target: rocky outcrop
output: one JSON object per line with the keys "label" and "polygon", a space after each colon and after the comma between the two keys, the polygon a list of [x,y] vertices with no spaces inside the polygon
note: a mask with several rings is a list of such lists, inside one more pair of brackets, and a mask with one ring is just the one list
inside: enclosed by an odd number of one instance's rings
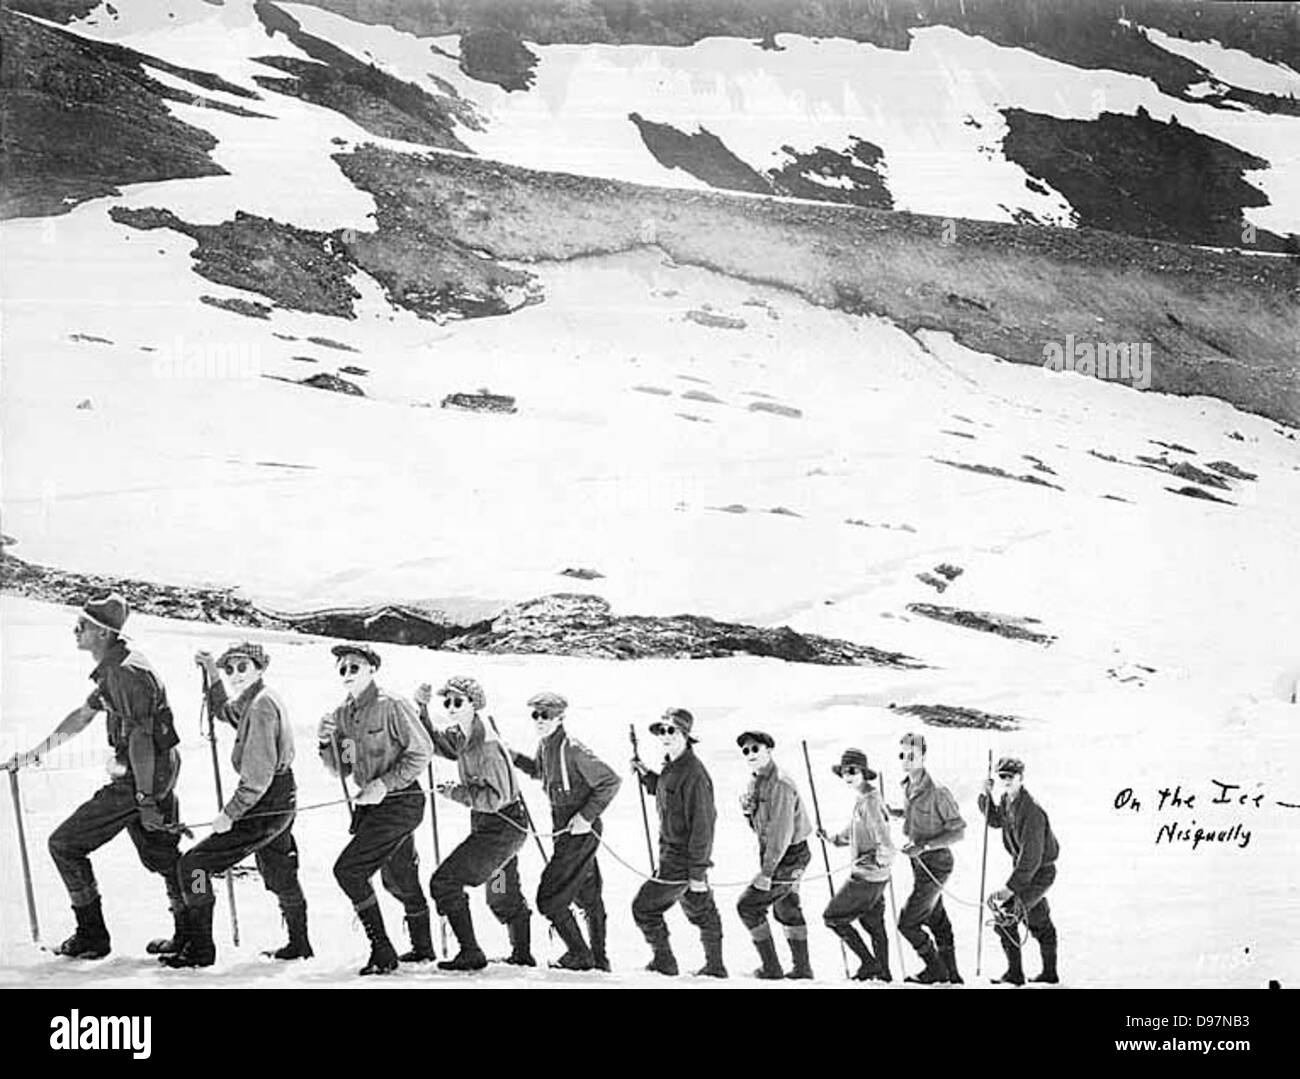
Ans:
{"label": "rocky outcrop", "polygon": [[610,659],[677,658],[719,658],[749,654],[818,665],[875,665],[916,670],[926,665],[910,657],[846,641],[797,632],[788,627],[764,628],[688,615],[664,617],[613,615],[606,600],[592,595],[556,594],[508,607],[493,618],[466,626],[453,622],[434,608],[402,605],[330,609],[298,613],[265,610],[236,595],[233,589],[170,586],[140,580],[70,572],[29,563],[0,550],[0,591],[42,601],[79,606],[91,596],[116,590],[126,598],[132,611],[174,619],[282,630],[335,638],[389,643],[468,653],[548,654]]}
{"label": "rocky outcrop", "polygon": [[1019,716],[989,713],[970,707],[941,704],[916,704],[900,706],[892,703],[888,707],[900,714],[918,717],[925,725],[952,728],[1010,731],[1020,729],[1024,721]]}
{"label": "rocky outcrop", "polygon": [[1040,632],[1032,627],[1042,624],[1039,619],[1028,616],[1015,616],[921,603],[913,603],[906,606],[909,612],[953,625],[989,633],[1016,640],[1023,640],[1046,645],[1056,640],[1056,636]]}
{"label": "rocky outcrop", "polygon": [[447,641],[443,647],[455,651],[526,654],[539,653],[612,659],[676,658],[719,658],[740,655],[754,655],[820,665],[875,665],[899,668],[921,668],[925,664],[900,653],[888,652],[842,640],[799,633],[788,627],[762,628],[689,615],[664,617],[614,616],[606,600],[593,595],[557,594],[511,607],[483,627]]}

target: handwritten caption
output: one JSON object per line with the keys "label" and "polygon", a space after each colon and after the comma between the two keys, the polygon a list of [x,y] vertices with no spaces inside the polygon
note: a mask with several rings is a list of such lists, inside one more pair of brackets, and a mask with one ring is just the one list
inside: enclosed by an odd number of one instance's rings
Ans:
{"label": "handwritten caption", "polygon": [[[1245,850],[1250,844],[1253,834],[1249,823],[1259,812],[1274,805],[1290,809],[1300,809],[1300,805],[1268,798],[1261,782],[1250,786],[1210,778],[1210,790],[1198,790],[1178,784],[1157,789],[1149,803],[1139,797],[1131,786],[1120,790],[1112,801],[1115,811],[1143,812],[1152,801],[1156,815],[1177,814],[1173,819],[1163,819],[1159,824],[1155,836],[1155,845],[1189,844],[1193,850],[1213,846],[1224,846]],[[1236,810],[1236,816],[1227,820],[1221,818],[1225,810]],[[1204,823],[1207,812],[1220,820]],[[1194,813],[1202,814],[1199,822]]]}

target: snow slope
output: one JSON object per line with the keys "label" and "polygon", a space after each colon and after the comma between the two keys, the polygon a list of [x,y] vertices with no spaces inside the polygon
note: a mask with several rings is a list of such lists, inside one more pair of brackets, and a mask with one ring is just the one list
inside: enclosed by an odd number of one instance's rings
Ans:
{"label": "snow slope", "polygon": [[[923,672],[806,668],[762,661],[615,664],[529,657],[474,658],[385,648],[385,679],[398,690],[463,669],[482,677],[509,737],[527,738],[520,701],[547,684],[576,700],[572,729],[610,759],[622,760],[625,721],[647,721],[674,700],[700,713],[725,815],[717,879],[745,879],[748,843],[733,807],[744,777],[729,740],[744,726],[770,726],[792,768],[798,738],[808,737],[823,778],[839,747],[856,742],[884,761],[906,723],[885,709],[890,702],[951,703],[1027,717],[1014,735],[932,730],[936,773],[952,782],[968,814],[987,750],[1021,752],[1065,846],[1055,895],[1073,985],[1249,984],[1294,973],[1295,810],[1261,809],[1246,851],[1155,847],[1155,815],[1127,816],[1110,807],[1120,786],[1263,782],[1270,798],[1298,802],[1293,708],[1269,700],[1267,688],[1294,659],[1294,599],[1289,590],[1300,490],[1295,445],[1267,422],[1209,400],[1169,398],[995,361],[926,334],[921,344],[896,329],[640,254],[539,266],[549,301],[511,317],[435,326],[366,306],[356,323],[277,311],[268,325],[194,303],[196,291],[217,291],[184,272],[184,240],[120,229],[93,203],[59,220],[57,249],[86,257],[43,265],[42,222],[7,222],[3,240],[24,257],[6,261],[5,518],[21,555],[35,562],[177,582],[238,583],[258,599],[293,607],[418,598],[482,605],[574,588],[560,568],[591,565],[607,576],[578,587],[607,595],[619,613],[694,612],[829,633],[908,652],[935,666]],[[85,665],[68,642],[69,611],[5,598],[3,731],[16,745],[36,741],[77,699]],[[250,950],[277,934],[275,912],[257,887],[245,889],[246,952],[222,954],[221,984],[335,984],[346,980],[361,947],[327,871],[341,832],[337,809],[306,816],[301,829],[322,960],[290,971],[268,971]],[[161,975],[132,956],[164,916],[162,904],[126,909],[122,881],[138,879],[127,845],[115,844],[101,861],[122,948],[107,968],[51,967],[27,947],[8,846],[2,981],[20,984],[160,984]],[[1261,478],[1232,485],[1233,508],[1169,495],[1172,477],[1089,456],[1160,454],[1150,438],[1192,447],[1197,464],[1224,457]],[[24,774],[45,925],[60,925],[62,898],[39,842],[96,779],[97,758],[88,769]],[[276,674],[304,738],[335,692],[323,641],[272,637]],[[190,651],[230,636],[216,628],[140,619],[134,631],[171,686],[185,732],[195,730]],[[264,372],[314,370],[287,357],[295,350],[367,368],[368,401],[329,395],[213,365],[246,347]],[[906,613],[906,603],[928,601],[1035,616],[1060,640],[1049,649],[941,625]],[[519,396],[518,416],[467,415],[411,406],[480,384]],[[934,457],[1029,471],[1025,453],[1044,460],[1065,492],[949,469]],[[611,817],[610,844],[634,861],[641,847],[631,789]],[[202,821],[212,797],[192,735],[182,797]],[[967,571],[941,598],[914,577],[944,560]],[[639,984],[640,945],[619,933],[617,984]],[[977,881],[974,841],[966,842],[951,893],[969,900]],[[308,754],[299,767],[305,804],[334,797]],[[637,878],[609,866],[611,909],[625,913]],[[683,318],[706,303],[747,327],[715,330]],[[748,970],[748,945],[728,914],[728,963]],[[800,418],[748,410],[755,393],[802,411]],[[834,941],[814,932],[818,970],[836,970]],[[973,964],[969,908],[956,916],[964,966]],[[567,975],[496,973],[493,980],[568,984]],[[357,355],[305,345],[310,334],[359,347]],[[1151,942],[1146,949],[1116,948],[1113,926]],[[151,304],[110,302],[127,283]],[[69,308],[53,276],[85,299]],[[116,261],[111,289],[95,256]],[[827,815],[845,812],[828,781]],[[807,904],[816,911],[822,885],[810,881]]]}
{"label": "snow slope", "polygon": [[[943,703],[1024,717],[1011,734],[930,728],[934,773],[951,784],[970,820],[988,751],[1022,754],[1064,847],[1053,897],[1068,982],[1080,985],[1254,985],[1298,976],[1295,883],[1300,794],[1294,711],[1270,690],[1295,663],[1294,548],[1300,529],[1300,452],[1286,430],[1212,400],[1165,397],[977,355],[940,336],[814,307],[787,293],[668,263],[656,250],[534,266],[547,301],[506,317],[436,324],[392,308],[365,277],[355,321],[277,310],[263,322],[199,303],[199,295],[239,296],[190,272],[188,238],[115,225],[109,205],[162,206],[204,222],[244,209],[310,227],[365,226],[369,206],[326,157],[332,139],[361,140],[361,131],[331,111],[266,94],[267,121],[171,106],[217,135],[230,177],[143,185],[53,219],[2,222],[4,529],[22,558],[67,569],[239,588],[285,609],[417,599],[480,615],[504,603],[577,588],[605,595],[619,614],[694,613],[826,633],[908,653],[932,665],[921,671],[813,668],[758,660],[614,663],[538,657],[474,657],[385,647],[384,681],[397,691],[462,670],[481,677],[508,738],[528,739],[522,700],[549,684],[575,701],[570,729],[612,762],[626,758],[626,722],[646,723],[672,702],[696,711],[722,814],[716,880],[747,881],[753,856],[735,803],[745,777],[731,739],[746,726],[771,729],[785,767],[798,771],[798,739],[808,738],[828,819],[848,811],[827,770],[848,743],[889,764],[905,721],[888,704]],[[328,869],[344,837],[339,806],[304,813],[299,831],[320,959],[285,970],[262,965],[255,949],[280,935],[272,903],[256,883],[242,889],[246,946],[208,973],[164,975],[138,955],[166,918],[160,890],[143,881],[125,840],[97,855],[118,948],[106,965],[53,964],[27,944],[8,804],[0,812],[0,985],[349,985],[364,948]],[[0,598],[0,753],[36,742],[81,698],[87,664],[70,646],[71,609]],[[59,939],[68,916],[43,840],[99,779],[100,735],[91,731],[22,783],[46,938]],[[137,618],[132,631],[168,683],[186,741],[181,796],[189,819],[206,821],[214,799],[197,727],[192,651],[230,639],[222,628]],[[336,784],[310,758],[311,726],[337,694],[324,640],[261,633],[305,750],[298,771],[304,805],[335,799]],[[1155,788],[1179,783],[1199,790],[1198,824],[1253,829],[1246,849],[1155,845],[1157,826],[1189,816],[1154,810]],[[941,624],[907,612],[918,601],[1035,617],[1058,639],[1049,649]],[[1168,493],[1185,482],[1131,462],[1163,452],[1197,466],[1222,459],[1259,477],[1230,483],[1231,507]],[[626,914],[638,878],[607,860],[617,985],[653,984]],[[972,968],[979,854],[973,827],[951,885],[962,965]],[[183,33],[149,43],[166,58],[241,79],[240,58],[272,47],[254,38],[203,64]],[[513,417],[439,410],[444,394],[484,387],[519,398]],[[609,844],[639,866],[640,816],[630,787],[611,811]],[[281,380],[357,365],[368,400],[332,395]],[[720,888],[732,971],[751,969],[750,948],[731,910],[738,889]],[[1266,794],[1250,813],[1207,805],[1215,778]],[[588,985],[595,977],[495,970],[488,984]],[[936,458],[1038,475],[1064,491],[951,468]],[[814,964],[829,983],[840,963],[833,938],[814,927]],[[916,577],[943,561],[965,570],[941,597]],[[192,18],[235,17],[239,5],[193,4]],[[804,897],[815,926],[825,884],[810,879]],[[1139,792],[1143,812],[1112,808],[1124,786]],[[464,984],[422,972],[384,984]],[[579,585],[559,571],[579,565],[606,575]],[[676,922],[680,955],[693,963],[694,943]],[[466,822],[440,806],[447,837]],[[540,870],[531,851],[523,862],[530,890]],[[992,879],[1006,868],[995,841]]]}

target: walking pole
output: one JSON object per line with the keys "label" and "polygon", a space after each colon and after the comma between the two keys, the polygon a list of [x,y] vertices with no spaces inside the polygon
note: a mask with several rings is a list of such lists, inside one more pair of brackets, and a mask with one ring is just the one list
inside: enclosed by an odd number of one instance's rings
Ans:
{"label": "walking pole", "polygon": [[17,830],[21,865],[30,930],[33,942],[39,944],[40,935],[23,820],[17,771],[15,766],[9,770],[9,785],[12,799]]}
{"label": "walking pole", "polygon": [[[654,878],[657,874],[645,799],[645,790],[638,773],[636,778],[645,837],[650,868],[650,876]],[[633,760],[640,762],[637,736],[634,724],[629,724],[629,734],[633,752]]]}
{"label": "walking pole", "polygon": [[[900,972],[906,979],[906,968],[898,923],[898,912],[896,901],[891,869],[888,885],[888,889],[895,948],[898,958]],[[885,809],[886,826],[889,827],[888,805],[885,793],[886,785],[882,766],[879,776],[881,788],[882,804]]]}
{"label": "walking pole", "polygon": [[[984,913],[987,857],[989,826],[989,819],[987,810],[991,807],[986,804],[986,811],[984,815],[983,844],[981,863],[980,896],[977,911],[977,952],[976,977],[981,973],[982,950],[982,932],[984,925]],[[992,755],[991,747],[988,751],[988,760],[986,777],[991,779]]]}
{"label": "walking pole", "polygon": [[[200,711],[200,732],[202,737],[206,720],[207,736],[209,740],[219,813],[224,811],[225,804],[218,755],[215,721],[208,708],[208,686],[206,670],[202,675],[202,695]],[[232,866],[225,872],[232,934],[232,941],[235,947],[239,947],[240,941],[233,874]]]}
{"label": "walking pole", "polygon": [[[549,864],[549,859],[546,853],[540,837],[537,833],[521,786],[519,793],[520,803],[528,830],[534,839],[544,864]],[[487,718],[497,739],[506,755],[509,766],[513,769],[513,762],[510,758],[509,750],[501,736],[494,718],[489,714]]]}
{"label": "walking pole", "polygon": [[[802,746],[814,809],[819,841],[822,851],[828,889],[833,900],[835,892],[825,840],[822,836],[823,829],[815,783],[811,767],[807,744],[804,739]],[[840,939],[840,949],[846,977],[851,977],[850,966],[844,941]]]}
{"label": "walking pole", "polygon": [[[437,815],[437,797],[435,789],[435,770],[431,759],[428,768],[428,776],[434,863],[435,873],[441,862],[439,833]],[[426,703],[419,702],[419,718],[427,733],[433,738],[433,726]],[[438,916],[442,954],[447,955],[447,920],[440,912]]]}

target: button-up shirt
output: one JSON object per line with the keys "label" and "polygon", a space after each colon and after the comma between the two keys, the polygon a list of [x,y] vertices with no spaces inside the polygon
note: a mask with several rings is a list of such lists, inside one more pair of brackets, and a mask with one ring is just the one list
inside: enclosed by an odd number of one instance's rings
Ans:
{"label": "button-up shirt", "polygon": [[934,782],[928,771],[923,770],[919,781],[913,782],[909,776],[904,779],[905,804],[903,822],[904,835],[913,843],[923,844],[942,835],[963,830],[965,824],[955,799],[947,788]]}
{"label": "button-up shirt", "polygon": [[[351,774],[361,787],[377,778],[382,780],[389,793],[403,789],[413,783],[432,757],[432,746],[412,707],[407,701],[380,688],[373,682],[354,700],[350,699],[323,718],[318,730],[318,745],[322,759],[330,769],[345,775]],[[342,762],[337,758],[336,737],[342,748]]]}

